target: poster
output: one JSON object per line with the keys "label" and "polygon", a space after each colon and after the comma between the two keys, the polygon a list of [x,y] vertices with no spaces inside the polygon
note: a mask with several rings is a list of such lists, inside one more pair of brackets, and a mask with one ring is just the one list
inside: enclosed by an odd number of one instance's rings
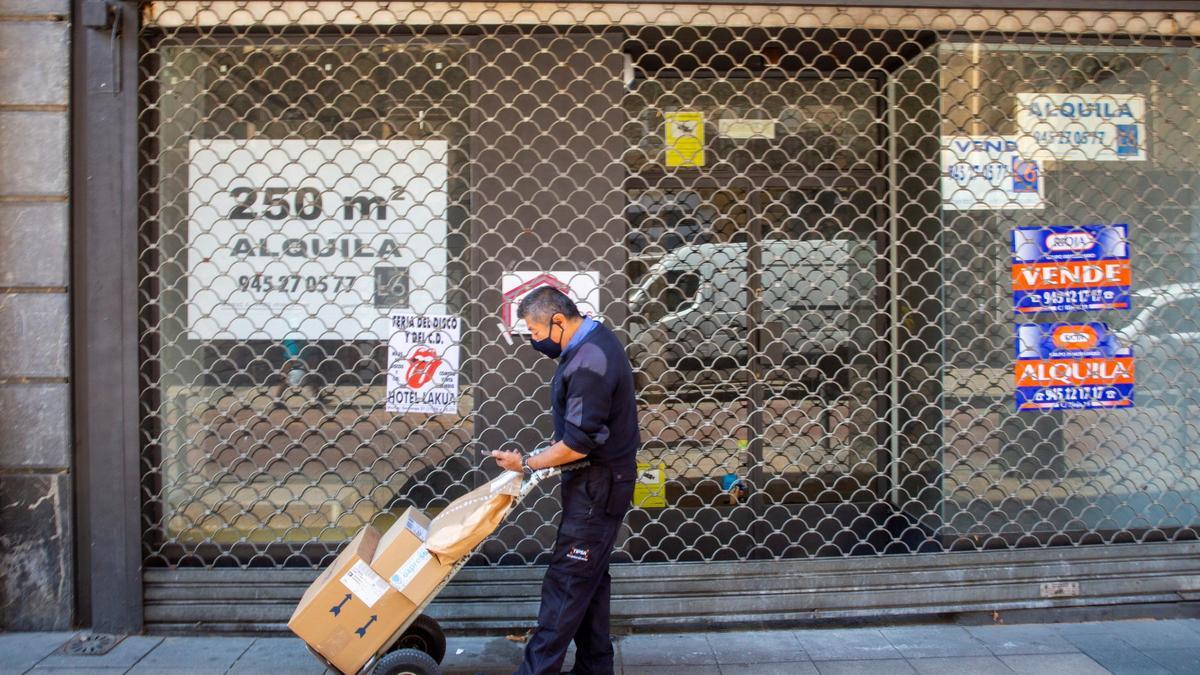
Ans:
{"label": "poster", "polygon": [[654,464],[644,463],[637,463],[638,478],[634,486],[633,505],[639,508],[662,508],[667,506],[665,487],[666,465],[662,461]]}
{"label": "poster", "polygon": [[1069,324],[1045,323],[1018,325],[1016,329],[1016,346],[1017,356],[1015,370],[1017,411],[1116,408],[1133,407],[1134,367],[1132,349],[1120,345],[1106,323],[1093,322]]}
{"label": "poster", "polygon": [[1019,141],[1022,155],[1029,158],[1071,161],[1145,161],[1148,157],[1147,146],[1145,98],[1141,95],[1117,94],[1018,93],[1016,119],[1020,134]]}
{"label": "poster", "polygon": [[551,272],[530,271],[506,273],[502,279],[502,299],[501,316],[503,328],[511,333],[528,335],[529,331],[525,323],[517,319],[517,309],[524,296],[539,286],[548,285],[560,290],[575,302],[580,313],[585,316],[597,314],[599,305],[599,274],[595,272],[568,270],[549,271]]}
{"label": "poster", "polygon": [[1009,136],[944,136],[941,154],[942,172],[942,196],[945,209],[964,211],[979,210],[1040,209],[1044,207],[1044,184],[1038,160],[1023,157],[1018,148],[1017,138]]}
{"label": "poster", "polygon": [[192,140],[189,144],[189,179],[187,241],[187,335],[192,340],[387,339],[390,314],[397,309],[425,313],[445,312],[446,276],[447,142],[443,140]]}
{"label": "poster", "polygon": [[1105,225],[1023,227],[1014,229],[1012,236],[1012,277],[1014,308],[1015,313],[1081,311],[1130,308],[1131,270],[1127,224]]}
{"label": "poster", "polygon": [[453,315],[397,313],[389,317],[391,331],[388,343],[388,360],[386,410],[393,413],[442,414],[456,414],[458,410],[461,324],[459,317]]}
{"label": "poster", "polygon": [[666,165],[670,167],[699,167],[705,165],[704,136],[704,117],[702,112],[664,112],[666,153]]}

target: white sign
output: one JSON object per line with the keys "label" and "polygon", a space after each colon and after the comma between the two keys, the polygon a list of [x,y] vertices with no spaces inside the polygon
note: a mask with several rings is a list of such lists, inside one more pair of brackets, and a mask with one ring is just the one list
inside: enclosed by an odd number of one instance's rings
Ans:
{"label": "white sign", "polygon": [[189,144],[189,194],[187,320],[190,340],[382,339],[389,334],[388,315],[397,309],[436,314],[445,310],[447,250],[447,142],[443,140],[192,140]]}
{"label": "white sign", "polygon": [[372,570],[364,561],[358,560],[340,579],[341,583],[356,597],[370,608],[388,591],[388,585],[386,581]]}
{"label": "white sign", "polygon": [[1146,114],[1145,99],[1141,95],[1109,94],[1017,93],[1018,107],[1016,118],[1020,134],[1019,140],[1022,156],[1037,159],[1108,161],[1143,161],[1147,160]]}
{"label": "white sign", "polygon": [[1024,158],[1019,151],[1017,138],[1008,136],[954,136],[942,138],[942,196],[945,209],[965,211],[976,210],[1039,209],[1044,207],[1044,183],[1038,160]]}
{"label": "white sign", "polygon": [[771,120],[740,118],[723,118],[718,121],[718,129],[719,135],[734,139],[774,139],[776,135],[776,120]]}
{"label": "white sign", "polygon": [[526,294],[538,287],[546,285],[557,288],[573,300],[582,315],[597,315],[599,304],[599,276],[598,272],[566,271],[561,270],[549,272],[520,272],[506,273],[502,279],[503,306],[501,308],[501,316],[504,327],[513,333],[526,334],[530,332],[524,321],[517,320],[517,310],[520,302]]}
{"label": "white sign", "polygon": [[390,317],[392,329],[389,345],[386,410],[394,413],[441,414],[454,414],[458,411],[461,321],[458,316],[446,315],[395,314]]}

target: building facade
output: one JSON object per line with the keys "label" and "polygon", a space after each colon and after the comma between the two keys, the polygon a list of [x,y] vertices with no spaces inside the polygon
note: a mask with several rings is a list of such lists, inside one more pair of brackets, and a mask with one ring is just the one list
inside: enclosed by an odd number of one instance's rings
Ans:
{"label": "building facade", "polygon": [[[10,625],[83,624],[108,632],[279,629],[308,581],[363,524],[385,525],[409,504],[434,512],[496,473],[485,451],[547,443],[550,363],[530,351],[511,307],[531,287],[557,285],[621,336],[635,365],[644,434],[638,490],[615,556],[614,622],[634,628],[1110,607],[1133,613],[1183,607],[1200,593],[1200,449],[1196,448],[1200,336],[1200,184],[1197,180],[1200,19],[1188,2],[877,2],[739,4],[244,2],[86,2],[0,23],[40,50],[72,34],[71,98],[37,98],[60,71],[0,81],[1,148],[14,163],[61,162],[0,179],[4,274],[0,401],[6,401],[2,482],[24,486],[4,503],[2,533],[40,547],[44,615],[5,598]],[[550,491],[532,500],[487,543],[432,610],[449,627],[482,631],[531,624],[558,509]],[[34,561],[12,549],[5,570]]]}
{"label": "building facade", "polygon": [[70,9],[66,0],[34,2],[0,2],[0,328],[0,470],[0,627],[19,629],[65,628],[73,622],[75,601],[72,420],[70,338],[70,126]]}

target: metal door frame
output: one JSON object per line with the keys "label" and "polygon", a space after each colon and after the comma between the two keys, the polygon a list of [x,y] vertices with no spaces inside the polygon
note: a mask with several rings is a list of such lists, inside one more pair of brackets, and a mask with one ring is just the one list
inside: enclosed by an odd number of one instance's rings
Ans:
{"label": "metal door frame", "polygon": [[139,415],[140,380],[138,366],[138,133],[139,3],[131,0],[113,0],[109,5],[109,26],[101,20],[90,26],[84,0],[74,0],[72,34],[72,312],[73,398],[75,422],[77,601],[76,622],[98,632],[121,633],[142,631],[143,623],[141,445]]}

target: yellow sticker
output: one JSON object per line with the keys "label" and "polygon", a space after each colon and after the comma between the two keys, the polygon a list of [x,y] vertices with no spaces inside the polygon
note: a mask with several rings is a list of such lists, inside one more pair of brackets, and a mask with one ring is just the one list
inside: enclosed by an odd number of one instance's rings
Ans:
{"label": "yellow sticker", "polygon": [[664,112],[666,144],[666,166],[694,167],[705,166],[704,142],[704,124],[703,113],[697,112]]}
{"label": "yellow sticker", "polygon": [[665,490],[665,463],[660,462],[656,465],[645,463],[638,463],[638,478],[635,484],[633,502],[635,506],[643,508],[661,508],[667,506]]}

